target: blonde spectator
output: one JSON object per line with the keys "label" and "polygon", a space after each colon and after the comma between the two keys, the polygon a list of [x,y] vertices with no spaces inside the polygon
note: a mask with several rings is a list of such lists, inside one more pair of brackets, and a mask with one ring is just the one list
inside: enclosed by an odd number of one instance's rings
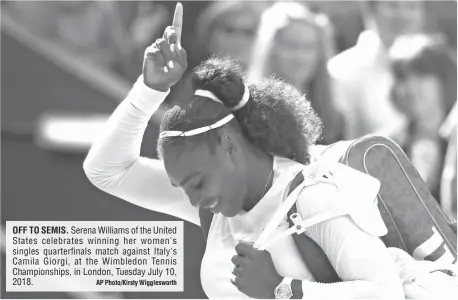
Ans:
{"label": "blonde spectator", "polygon": [[333,143],[339,139],[341,126],[340,117],[334,108],[333,99],[333,92],[326,66],[329,59],[335,54],[334,50],[332,28],[326,16],[313,13],[300,3],[292,2],[279,2],[267,9],[263,14],[253,50],[254,55],[247,75],[251,81],[274,75],[282,78],[291,84],[307,93],[312,105],[324,122],[323,138],[320,142],[326,144]]}
{"label": "blonde spectator", "polygon": [[239,60],[239,62],[242,66],[246,66],[250,60],[251,50],[262,11],[270,4],[264,1],[258,1],[254,2],[248,1],[218,1],[212,3],[200,14],[195,27],[195,44],[191,46],[190,50],[195,61],[194,64],[198,64],[212,54],[217,54],[228,55]]}

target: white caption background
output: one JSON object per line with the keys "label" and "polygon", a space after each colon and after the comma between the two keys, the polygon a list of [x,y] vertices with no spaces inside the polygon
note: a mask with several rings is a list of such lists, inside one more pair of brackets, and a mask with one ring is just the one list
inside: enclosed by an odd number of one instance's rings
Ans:
{"label": "white caption background", "polygon": [[35,291],[147,291],[151,292],[158,291],[183,292],[183,221],[153,222],[100,222],[90,221],[78,222],[46,222],[6,221],[6,291],[16,291],[20,292]]}

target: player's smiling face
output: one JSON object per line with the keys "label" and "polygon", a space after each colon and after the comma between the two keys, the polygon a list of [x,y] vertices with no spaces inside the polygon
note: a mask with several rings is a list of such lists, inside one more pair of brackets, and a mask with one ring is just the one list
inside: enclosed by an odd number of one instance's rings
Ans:
{"label": "player's smiling face", "polygon": [[243,207],[248,194],[248,181],[246,177],[245,167],[238,161],[229,156],[226,150],[218,145],[211,146],[204,143],[183,150],[179,145],[169,145],[163,154],[164,164],[172,185],[183,189],[189,198],[192,205],[198,207],[202,207],[208,209],[214,213],[220,213],[228,217],[234,217]]}

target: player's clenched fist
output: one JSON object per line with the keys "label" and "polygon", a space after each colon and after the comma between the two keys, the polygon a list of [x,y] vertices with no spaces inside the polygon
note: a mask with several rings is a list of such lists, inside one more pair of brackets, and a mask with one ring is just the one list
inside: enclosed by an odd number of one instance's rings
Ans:
{"label": "player's clenched fist", "polygon": [[183,14],[183,7],[181,3],[178,3],[175,10],[172,26],[168,26],[165,30],[162,38],[158,39],[150,46],[146,49],[143,64],[143,76],[145,84],[152,89],[160,91],[167,91],[168,89],[179,81],[187,66],[187,55],[185,50],[181,45],[181,38]]}

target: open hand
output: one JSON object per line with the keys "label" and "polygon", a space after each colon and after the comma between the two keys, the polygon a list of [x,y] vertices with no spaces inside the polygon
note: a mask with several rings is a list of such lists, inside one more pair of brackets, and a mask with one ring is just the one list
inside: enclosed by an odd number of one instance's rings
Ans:
{"label": "open hand", "polygon": [[233,273],[236,277],[230,281],[238,288],[238,290],[250,297],[254,298],[271,299],[275,298],[274,293],[275,288],[281,283],[282,277],[277,272],[274,266],[270,253],[264,250],[257,250],[253,248],[253,244],[241,241],[235,248],[237,255],[232,257],[232,262],[234,265]]}
{"label": "open hand", "polygon": [[187,55],[185,50],[181,45],[181,36],[183,20],[183,7],[181,3],[178,3],[175,10],[172,26],[168,26],[165,30],[162,38],[157,39],[153,44],[146,49],[144,57],[143,68],[143,76],[145,84],[152,89],[160,91],[166,91],[172,86],[178,82],[183,74],[187,67]]}

